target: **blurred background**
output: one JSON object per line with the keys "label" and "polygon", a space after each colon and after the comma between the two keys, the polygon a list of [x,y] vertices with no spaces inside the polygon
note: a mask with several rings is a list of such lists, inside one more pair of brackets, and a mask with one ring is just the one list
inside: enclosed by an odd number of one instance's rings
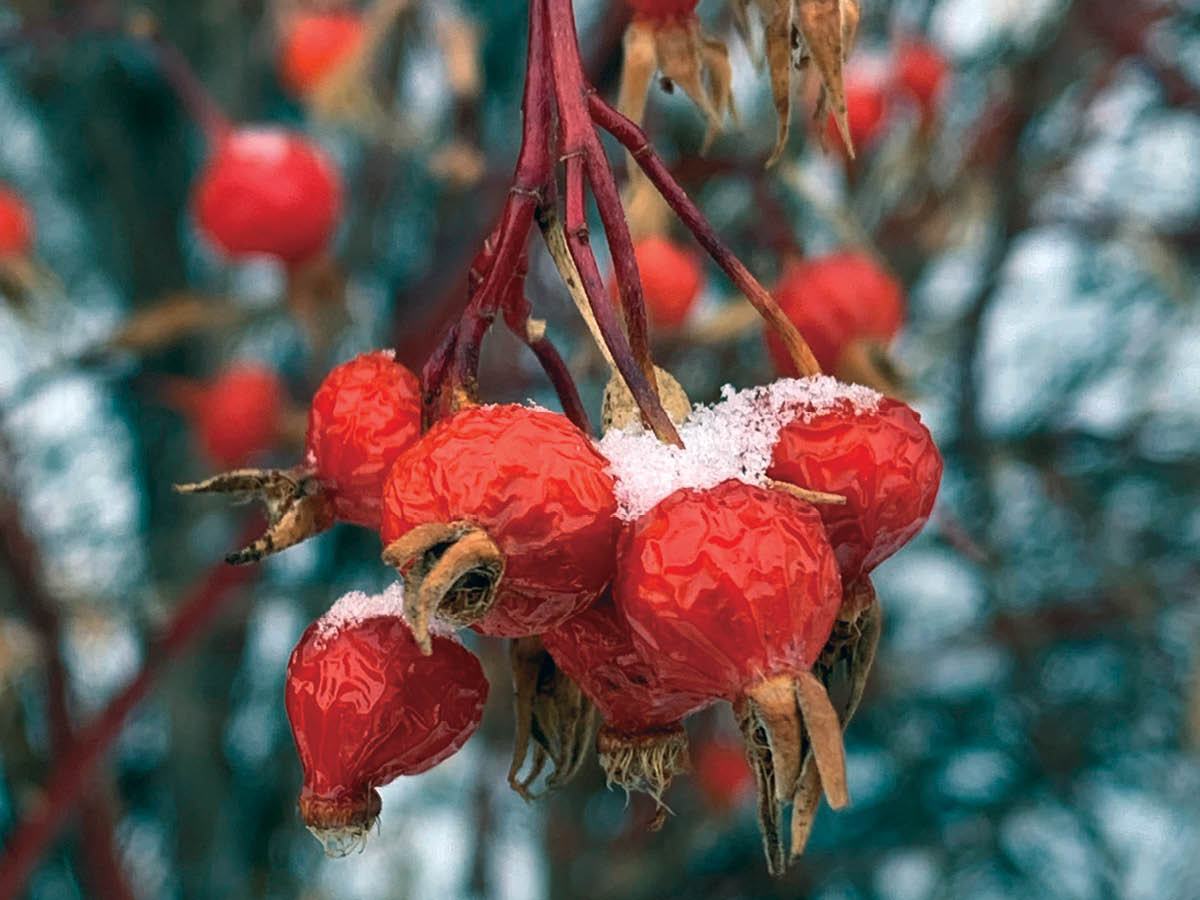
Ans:
{"label": "blurred background", "polygon": [[[1200,882],[1200,309],[1195,277],[1200,229],[1200,6],[1193,0],[868,0],[850,72],[872,113],[855,163],[819,146],[802,108],[782,162],[763,170],[776,131],[767,78],[723,3],[701,0],[700,19],[729,45],[739,122],[700,157],[705,122],[681,92],[652,89],[646,128],[710,218],[765,285],[775,283],[787,258],[855,247],[881,261],[905,288],[907,315],[890,352],[948,464],[938,507],[924,534],[875,573],[887,628],[864,706],[846,734],[852,806],[819,815],[807,855],[783,881],[768,879],[729,711],[693,721],[694,773],[666,796],[676,816],[650,834],[651,805],[606,789],[595,764],[565,791],[528,806],[505,785],[512,733],[506,650],[474,639],[493,688],[484,726],[462,752],[434,771],[383,788],[383,821],[362,855],[327,861],[294,811],[301,778],[282,706],[284,664],[303,628],[347,589],[378,590],[389,582],[376,534],[345,525],[233,576],[219,560],[255,522],[252,512],[170,489],[225,468],[203,409],[224,378],[252,363],[275,374],[279,413],[253,460],[287,466],[300,458],[306,402],[329,367],[367,349],[391,346],[415,369],[465,303],[466,269],[501,207],[517,149],[526,3],[507,0],[416,0],[343,7],[366,17],[348,64],[316,85],[285,52],[296,18],[335,4],[286,0],[127,3],[26,0],[0,4],[0,183],[26,207],[28,240],[4,247],[0,335],[0,837],[38,808],[41,787],[83,737],[104,752],[27,886],[31,897],[571,898],[1194,898]],[[209,148],[188,66],[233,121],[296,128],[321,146],[341,171],[344,208],[327,258],[288,268],[271,259],[230,262],[199,234],[189,197]],[[743,315],[731,286],[707,263],[703,291],[683,323],[656,331],[657,358],[700,401],[775,377],[759,325]],[[539,244],[529,294],[569,362],[594,417],[606,371]],[[482,380],[485,398],[557,403],[531,354],[499,327],[487,341]],[[583,52],[600,91],[615,96],[627,9],[616,0],[577,0]],[[946,70],[926,93],[897,77],[901,48],[919,42]],[[154,640],[167,626],[181,640],[161,654]]]}

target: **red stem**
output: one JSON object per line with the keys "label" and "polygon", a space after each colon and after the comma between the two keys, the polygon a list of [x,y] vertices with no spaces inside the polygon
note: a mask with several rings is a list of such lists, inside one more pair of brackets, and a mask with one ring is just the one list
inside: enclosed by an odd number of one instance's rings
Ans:
{"label": "red stem", "polygon": [[[119,734],[127,717],[149,691],[166,668],[214,619],[235,587],[248,581],[257,570],[253,567],[231,567],[222,563],[216,566],[181,605],[160,638],[150,649],[139,673],[96,719],[78,733],[69,748],[59,755],[36,805],[9,834],[0,864],[0,897],[16,897],[42,854],[61,828],[79,797],[89,786],[95,768]],[[245,543],[261,533],[261,523],[255,522],[238,543]]]}
{"label": "red stem", "polygon": [[588,100],[591,118],[602,128],[610,133],[626,148],[677,215],[711,256],[749,300],[784,342],[800,374],[804,376],[820,374],[820,367],[804,339],[771,296],[726,245],[721,240],[703,214],[678,183],[653,149],[641,128],[614,109],[596,94],[590,94]]}

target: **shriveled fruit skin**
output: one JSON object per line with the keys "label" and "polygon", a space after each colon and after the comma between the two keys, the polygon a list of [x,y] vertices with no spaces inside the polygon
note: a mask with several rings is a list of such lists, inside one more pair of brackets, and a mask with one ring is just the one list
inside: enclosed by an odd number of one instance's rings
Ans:
{"label": "shriveled fruit skin", "polygon": [[362,16],[352,11],[333,11],[299,16],[287,29],[279,59],[281,81],[293,94],[302,95],[312,90],[359,49],[366,33]]}
{"label": "shriveled fruit skin", "polygon": [[[781,308],[805,338],[823,370],[831,372],[836,370],[841,355],[851,341],[864,338],[889,342],[899,330],[904,320],[904,299],[901,285],[868,256],[857,251],[843,251],[822,257],[789,263],[775,289],[774,295]],[[779,374],[793,377],[798,374],[787,350],[773,331],[767,331],[767,348]]]}
{"label": "shriveled fruit skin", "polygon": [[378,529],[381,519],[381,495],[386,474],[398,456],[419,438],[421,414],[420,389],[417,377],[385,351],[363,354],[330,370],[310,403],[306,441],[306,461],[315,467],[320,481],[329,489],[338,519]]}
{"label": "shriveled fruit skin", "polygon": [[285,391],[279,376],[268,367],[252,364],[242,364],[229,368],[210,384],[201,389],[195,411],[200,440],[208,457],[223,468],[232,468],[244,465],[271,445],[276,436],[284,403]]}
{"label": "shriveled fruit skin", "polygon": [[366,808],[371,790],[400,776],[421,773],[453,755],[478,728],[489,688],[478,660],[456,640],[434,635],[432,655],[422,655],[407,624],[400,617],[375,617],[337,630],[332,636],[322,637],[319,621],[306,630],[288,662],[284,702],[305,778],[299,806],[306,821],[312,821],[312,813],[327,821],[340,808]]}
{"label": "shriveled fruit skin", "polygon": [[625,734],[636,734],[677,723],[685,717],[712,702],[711,698],[693,693],[670,692],[659,684],[652,671],[634,647],[629,626],[617,610],[610,596],[606,595],[556,628],[542,635],[543,643],[559,667],[576,682],[601,713],[607,725]]}
{"label": "shriveled fruit skin", "polygon": [[683,16],[692,14],[698,5],[699,0],[626,0],[635,11],[639,15],[649,19],[662,19]]}
{"label": "shriveled fruit skin", "polygon": [[841,599],[841,581],[819,514],[812,506],[788,494],[729,480],[709,490],[681,489],[670,495],[633,524],[622,538],[613,589],[618,608],[630,624],[634,646],[666,689],[732,700],[766,677],[809,670],[830,635]]}
{"label": "shriveled fruit skin", "polygon": [[272,255],[287,264],[299,264],[314,257],[326,248],[340,215],[342,190],[337,168],[316,145],[300,135],[280,128],[240,128],[222,139],[198,179],[193,199],[195,215],[203,234],[232,259],[256,255]]}
{"label": "shriveled fruit skin", "polygon": [[0,184],[0,257],[25,256],[32,250],[34,230],[33,216],[24,200],[17,192],[6,186]]}
{"label": "shriveled fruit skin", "polygon": [[767,476],[815,490],[835,493],[847,498],[845,505],[822,504],[819,508],[845,584],[852,584],[859,575],[870,571],[915,536],[928,519],[935,502],[943,469],[943,461],[930,433],[914,410],[901,402],[884,397],[876,410],[857,413],[847,401],[824,413],[813,415],[809,422],[799,417],[780,431]]}
{"label": "shriveled fruit skin", "polygon": [[484,634],[512,637],[540,634],[579,612],[600,595],[611,580],[618,526],[614,485],[607,463],[584,434],[560,414],[514,405],[469,407],[440,422],[396,460],[388,476],[383,495],[382,537],[385,547],[420,524],[465,521],[486,532],[507,559],[492,608],[483,619],[472,626]]}

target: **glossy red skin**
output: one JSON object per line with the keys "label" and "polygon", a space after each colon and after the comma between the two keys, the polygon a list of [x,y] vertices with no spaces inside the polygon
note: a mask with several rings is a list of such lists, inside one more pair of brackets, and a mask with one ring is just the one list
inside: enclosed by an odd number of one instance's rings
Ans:
{"label": "glossy red skin", "polygon": [[543,644],[561,669],[573,679],[599,710],[608,726],[625,734],[634,735],[676,724],[688,715],[709,704],[711,699],[700,694],[669,692],[659,684],[650,668],[635,650],[629,625],[618,612],[610,596],[605,595],[582,612],[542,635]]}
{"label": "glossy red skin", "polygon": [[467,520],[487,533],[507,559],[491,612],[473,627],[484,634],[511,637],[541,634],[581,610],[599,596],[611,580],[618,527],[613,481],[606,462],[585,435],[560,414],[513,405],[469,407],[440,422],[397,459],[388,476],[383,495],[382,537],[385,546],[420,524]]}
{"label": "glossy red skin", "polygon": [[691,754],[695,779],[709,803],[717,812],[727,812],[754,793],[754,776],[748,764],[744,747],[716,739],[709,739],[701,744],[698,750],[693,750]]}
{"label": "glossy red skin", "polygon": [[918,414],[902,402],[884,397],[877,411],[856,415],[848,402],[805,423],[798,418],[781,430],[767,476],[816,490],[836,493],[847,498],[846,505],[821,504],[819,508],[845,584],[851,585],[860,574],[869,572],[916,535],[929,518],[939,488],[943,467],[940,453]]}
{"label": "glossy red skin", "polygon": [[339,629],[331,638],[321,640],[316,622],[305,631],[288,662],[285,695],[286,710],[305,776],[300,807],[364,807],[371,790],[400,776],[421,773],[453,755],[478,728],[489,688],[479,662],[469,650],[450,638],[432,636],[432,655],[422,655],[407,624],[399,617],[376,617]]}
{"label": "glossy red skin", "polygon": [[298,134],[277,128],[242,128],[223,138],[196,182],[193,203],[196,219],[203,234],[231,259],[266,254],[292,265],[308,261],[326,249],[340,214],[342,190],[337,168],[315,144]]}
{"label": "glossy red skin", "polygon": [[194,413],[201,443],[205,452],[217,466],[227,469],[241,467],[272,446],[277,436],[285,398],[284,386],[275,371],[253,363],[229,367],[219,378],[200,390]]}
{"label": "glossy red skin", "polygon": [[[774,291],[775,298],[784,312],[805,338],[823,370],[835,371],[842,354],[851,341],[870,338],[887,344],[902,327],[904,316],[904,296],[900,283],[865,254],[852,250],[789,263]],[[771,329],[766,334],[768,350],[778,372],[793,377],[798,374],[790,355]]]}
{"label": "glossy red skin", "polygon": [[763,678],[809,670],[830,635],[841,600],[841,581],[820,517],[812,506],[787,494],[730,480],[706,491],[681,488],[641,517],[621,538],[613,596],[631,628],[634,646],[666,689],[734,700]]}
{"label": "glossy red skin", "polygon": [[703,285],[703,272],[697,256],[664,238],[651,236],[640,241],[635,246],[635,255],[641,278],[647,310],[651,323],[658,328],[675,329],[683,324],[698,298]]}
{"label": "glossy red skin", "polygon": [[[856,156],[871,148],[884,131],[890,109],[889,98],[882,85],[870,79],[848,73],[845,83],[845,91],[847,106],[847,124],[853,142]],[[836,121],[831,114],[826,123],[826,138],[829,145],[845,152],[844,143]]]}
{"label": "glossy red skin", "polygon": [[900,46],[896,63],[896,77],[898,84],[914,98],[920,108],[923,120],[928,121],[936,114],[940,95],[949,73],[949,64],[938,50],[927,42],[911,40]]}
{"label": "glossy red skin", "polygon": [[289,24],[281,50],[279,62],[281,81],[293,94],[302,95],[312,90],[358,50],[362,43],[365,32],[363,17],[352,10],[300,15]]}
{"label": "glossy red skin", "polygon": [[421,419],[420,385],[415,375],[384,351],[363,354],[334,368],[325,378],[310,404],[306,442],[306,460],[316,467],[319,479],[332,497],[336,518],[377,529],[381,521],[381,498],[385,477],[396,458],[419,438]]}
{"label": "glossy red skin", "polygon": [[32,248],[34,227],[32,215],[21,196],[6,186],[0,185],[0,257],[27,256]]}
{"label": "glossy red skin", "polygon": [[626,0],[635,11],[635,14],[648,19],[662,19],[687,16],[693,15],[699,0]]}

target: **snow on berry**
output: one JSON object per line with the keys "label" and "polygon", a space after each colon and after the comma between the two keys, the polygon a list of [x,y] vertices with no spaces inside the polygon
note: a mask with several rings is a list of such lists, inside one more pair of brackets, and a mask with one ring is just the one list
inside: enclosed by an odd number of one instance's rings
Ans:
{"label": "snow on berry", "polygon": [[874,412],[884,398],[878,392],[862,386],[845,384],[825,375],[798,379],[781,379],[768,385],[736,390],[729,386],[722,389],[722,400],[711,406],[697,405],[678,429],[685,448],[664,444],[638,425],[622,430],[610,430],[598,443],[616,480],[617,515],[624,521],[634,521],[679,488],[708,489],[730,479],[761,486],[767,484],[767,473],[780,430],[795,420],[807,421],[840,406],[858,415]]}
{"label": "snow on berry", "polygon": [[381,535],[385,545],[384,559],[405,573],[409,613],[419,640],[432,616],[494,636],[519,637],[543,633],[589,605],[609,584],[618,526],[612,480],[604,459],[583,433],[563,415],[516,405],[470,406],[435,424],[426,435],[397,458],[384,486]]}
{"label": "snow on berry", "polygon": [[307,262],[326,249],[341,212],[342,190],[339,171],[319,147],[300,134],[274,127],[247,127],[232,132],[221,139],[197,181],[193,197],[195,216],[202,233],[233,260],[260,254],[274,256],[289,266]]}
{"label": "snow on berry", "polygon": [[293,651],[288,664],[284,703],[305,777],[299,801],[300,815],[330,856],[342,856],[363,845],[382,808],[376,788],[404,775],[422,773],[455,753],[478,728],[489,687],[478,660],[456,640],[433,635],[430,654],[421,653],[408,624],[393,611],[402,594],[392,589],[373,599],[356,593],[336,603],[329,613],[308,628]]}

